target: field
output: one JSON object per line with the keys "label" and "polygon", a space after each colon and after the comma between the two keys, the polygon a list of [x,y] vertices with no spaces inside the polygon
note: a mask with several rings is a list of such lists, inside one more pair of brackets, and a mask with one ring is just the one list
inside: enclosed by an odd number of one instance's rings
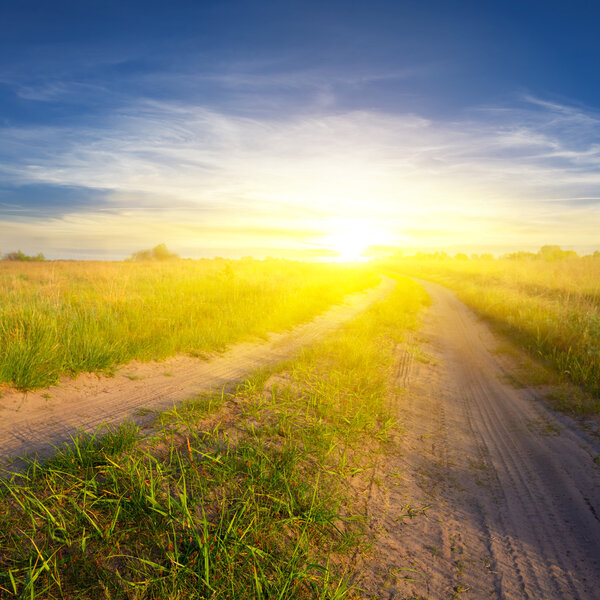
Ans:
{"label": "field", "polygon": [[24,598],[300,598],[358,598],[350,583],[356,552],[369,546],[363,500],[350,492],[358,477],[368,485],[377,461],[400,430],[393,405],[400,391],[395,385],[393,350],[415,324],[426,297],[418,285],[403,279],[389,296],[335,334],[306,350],[293,362],[280,366],[274,373],[258,372],[232,395],[210,395],[189,400],[178,409],[159,416],[152,437],[139,438],[135,426],[124,424],[101,440],[84,435],[40,469],[33,464],[28,472],[0,485],[0,595]]}
{"label": "field", "polygon": [[[589,256],[581,258],[576,257],[553,261],[540,258],[512,259],[463,259],[441,258],[395,260],[386,265],[395,272],[400,272],[435,281],[455,290],[462,300],[494,324],[494,326],[531,352],[533,356],[544,361],[563,377],[581,386],[596,397],[600,397],[600,257]],[[579,402],[576,397],[566,408],[575,412],[593,412],[600,409],[600,402]]]}
{"label": "field", "polygon": [[332,303],[341,301],[346,294],[375,284],[379,279],[372,271],[362,268],[272,260],[262,261],[232,261],[215,259],[196,261],[85,263],[70,262],[36,263],[0,262],[0,381],[24,390],[44,387],[57,382],[60,376],[100,370],[109,371],[118,365],[134,359],[145,360],[160,359],[180,352],[198,356],[223,349],[234,342],[285,328],[309,319]]}
{"label": "field", "polygon": [[[383,597],[454,600],[468,591],[472,598],[596,598],[600,580],[595,557],[600,556],[600,423],[597,397],[600,390],[600,259],[594,258],[451,259],[437,256],[350,266],[269,260],[0,264],[3,298],[1,320],[3,392],[0,403],[0,598],[164,600],[263,600],[272,599],[373,600]],[[560,409],[586,417],[577,421],[548,408],[549,392]],[[68,378],[84,371],[105,373]]]}

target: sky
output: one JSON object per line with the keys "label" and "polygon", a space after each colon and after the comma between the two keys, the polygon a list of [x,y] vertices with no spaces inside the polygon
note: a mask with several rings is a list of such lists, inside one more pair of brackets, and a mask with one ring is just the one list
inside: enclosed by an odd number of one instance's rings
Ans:
{"label": "sky", "polygon": [[598,1],[510,0],[495,1],[209,0],[195,1],[23,0],[2,3],[0,10],[0,251],[43,252],[49,258],[121,259],[138,250],[165,242],[171,251],[190,257],[282,256],[311,259],[354,258],[371,247],[498,253],[555,244],[585,253],[600,248],[600,46],[597,42],[600,7]]}

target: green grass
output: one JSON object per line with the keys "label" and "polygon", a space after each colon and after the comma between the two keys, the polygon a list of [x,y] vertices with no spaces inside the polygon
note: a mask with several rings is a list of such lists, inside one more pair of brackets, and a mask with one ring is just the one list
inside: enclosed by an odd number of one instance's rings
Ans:
{"label": "green grass", "polygon": [[390,375],[394,369],[392,350],[408,328],[415,326],[418,312],[426,300],[423,290],[404,280],[386,300],[376,305],[346,327],[279,368],[278,373],[259,372],[233,394],[204,395],[158,417],[153,435],[140,438],[134,427],[126,424],[103,437],[80,436],[45,465],[32,464],[27,473],[14,475],[0,483],[0,595],[8,598],[221,599],[348,599],[361,597],[351,586],[354,554],[369,547],[363,512],[364,498],[354,498],[350,492],[352,478],[369,475],[377,456],[388,451],[391,436],[399,434],[391,406],[397,391]]}
{"label": "green grass", "polygon": [[[600,258],[585,257],[553,262],[541,260],[458,260],[454,259],[432,260],[396,260],[387,265],[394,270],[439,282],[455,290],[462,300],[491,322],[497,329],[511,338],[537,358],[549,365],[566,380],[578,385],[596,398],[600,398]],[[573,402],[572,412],[597,412],[600,408],[600,402]]]}
{"label": "green grass", "polygon": [[331,304],[341,301],[346,294],[375,285],[379,280],[372,269],[328,264],[313,264],[279,260],[256,261],[216,259],[159,263],[0,263],[0,381],[24,390],[44,387],[57,382],[60,376],[102,370],[110,372],[117,366],[133,359],[145,360],[160,359],[180,352],[202,357],[208,352],[221,350],[231,343],[282,329],[311,318]]}

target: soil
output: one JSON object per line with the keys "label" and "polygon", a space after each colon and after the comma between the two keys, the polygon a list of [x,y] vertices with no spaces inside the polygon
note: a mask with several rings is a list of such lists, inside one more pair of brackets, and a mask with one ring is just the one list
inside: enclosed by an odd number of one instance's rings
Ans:
{"label": "soil", "polygon": [[100,374],[85,374],[72,379],[63,379],[60,384],[46,389],[26,393],[15,391],[5,392],[0,399],[0,471],[3,463],[12,470],[18,467],[23,456],[44,458],[52,454],[56,447],[81,432],[94,432],[103,426],[117,424],[127,420],[143,425],[153,422],[157,411],[170,409],[182,401],[204,392],[219,391],[240,381],[257,369],[279,363],[290,358],[303,347],[355,317],[375,301],[384,297],[395,285],[394,280],[385,277],[379,286],[366,291],[349,295],[342,304],[334,306],[310,322],[298,326],[291,330],[270,335],[266,341],[241,343],[222,354],[211,357],[207,360],[185,356],[177,356],[164,361],[144,363],[132,362],[120,368],[113,377]]}
{"label": "soil", "polygon": [[411,342],[397,352],[397,381],[407,390],[395,400],[404,430],[396,442],[396,452],[377,470],[367,507],[371,530],[379,537],[371,553],[362,564],[359,584],[368,598],[413,599],[473,598],[478,599],[600,599],[600,452],[600,444],[574,421],[546,407],[535,388],[516,388],[505,358],[495,352],[499,342],[486,324],[444,287],[421,281],[433,300],[417,350]]}

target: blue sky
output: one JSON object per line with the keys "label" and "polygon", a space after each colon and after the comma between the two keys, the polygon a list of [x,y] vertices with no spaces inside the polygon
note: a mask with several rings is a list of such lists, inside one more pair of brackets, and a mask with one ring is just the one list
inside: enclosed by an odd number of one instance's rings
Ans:
{"label": "blue sky", "polygon": [[23,1],[3,4],[0,15],[0,251],[44,252],[50,257],[119,258],[162,241],[185,256],[293,253],[294,257],[343,248],[349,235],[357,244],[499,251],[557,243],[587,252],[600,246],[600,56],[597,40],[600,6],[597,2],[509,1],[416,2],[238,1],[193,2]]}

